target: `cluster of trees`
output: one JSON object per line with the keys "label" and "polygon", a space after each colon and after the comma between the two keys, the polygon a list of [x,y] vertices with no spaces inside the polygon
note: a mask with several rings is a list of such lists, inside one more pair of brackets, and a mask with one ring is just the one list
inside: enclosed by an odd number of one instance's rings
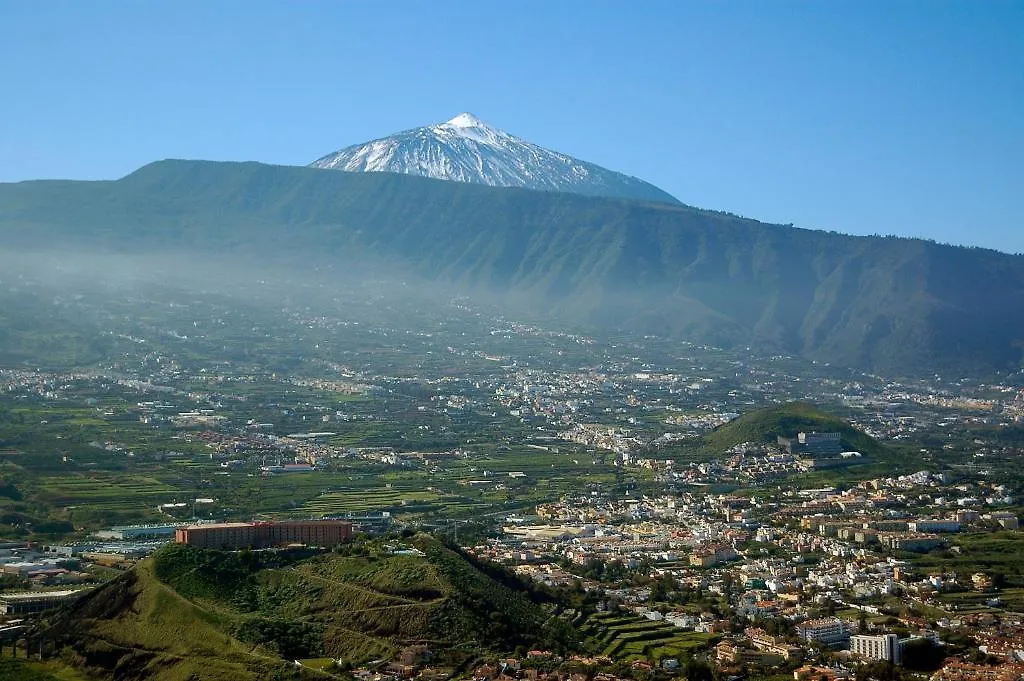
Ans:
{"label": "cluster of trees", "polygon": [[323,656],[324,627],[317,623],[257,617],[244,621],[235,628],[234,634],[239,640],[268,648],[286,659],[309,658]]}
{"label": "cluster of trees", "polygon": [[[529,589],[526,583],[506,568],[480,560],[428,537],[419,537],[415,543],[453,588],[448,600],[432,614],[433,627],[451,639],[476,640],[509,650],[519,645],[540,645],[544,643],[543,628],[546,619],[543,609],[532,599],[544,597]],[[547,635],[561,637],[565,632],[553,628]]]}
{"label": "cluster of trees", "polygon": [[154,572],[159,580],[170,586],[186,598],[210,598],[232,603],[244,610],[252,610],[259,601],[257,593],[258,586],[254,577],[260,570],[282,567],[293,564],[312,555],[309,550],[279,551],[251,551],[247,549],[236,552],[229,552],[201,549],[182,544],[170,544],[153,554]]}
{"label": "cluster of trees", "polygon": [[605,561],[595,558],[590,558],[582,565],[576,565],[565,559],[561,562],[561,567],[579,576],[608,584],[632,584],[636,578],[646,575],[650,570],[650,563],[645,561],[635,568],[630,568],[619,561]]}

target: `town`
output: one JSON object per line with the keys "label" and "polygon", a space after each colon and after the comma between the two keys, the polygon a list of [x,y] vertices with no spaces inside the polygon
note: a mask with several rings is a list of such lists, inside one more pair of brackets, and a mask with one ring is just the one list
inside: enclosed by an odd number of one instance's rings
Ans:
{"label": "town", "polygon": [[[1018,679],[1024,662],[1024,537],[1018,529],[1024,483],[1016,460],[1023,441],[1024,389],[1012,380],[993,384],[941,379],[896,381],[779,356],[752,357],[712,347],[641,338],[606,340],[516,322],[454,300],[442,309],[402,309],[410,324],[375,319],[373,294],[363,290],[332,315],[284,307],[280,315],[199,298],[169,308],[172,319],[158,326],[111,315],[109,341],[124,351],[109,365],[71,371],[24,367],[0,369],[0,522],[6,640],[21,640],[40,623],[177,545],[200,551],[369,556],[416,561],[433,555],[420,536],[436,536],[482,565],[498,565],[561,605],[549,617],[573,633],[539,648],[500,651],[459,672],[482,679],[749,678],[931,678],[937,681]],[[445,678],[460,664],[436,646],[408,645],[387,653],[298,659],[303,666],[362,679]],[[261,328],[246,359],[217,360],[227,318],[234,327]],[[285,372],[273,367],[271,357],[299,348],[309,354]],[[321,345],[346,348],[329,361]]]}

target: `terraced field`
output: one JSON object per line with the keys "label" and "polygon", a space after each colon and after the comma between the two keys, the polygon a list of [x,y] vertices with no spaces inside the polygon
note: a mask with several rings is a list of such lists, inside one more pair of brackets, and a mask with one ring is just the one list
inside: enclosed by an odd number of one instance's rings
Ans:
{"label": "terraced field", "polygon": [[444,499],[442,495],[432,491],[425,490],[419,486],[408,485],[402,486],[344,490],[324,493],[304,504],[301,509],[309,514],[320,515],[400,508],[411,510],[416,507],[426,506]]}
{"label": "terraced field", "polygon": [[98,510],[119,510],[130,504],[154,505],[187,497],[195,491],[171,487],[154,478],[145,476],[104,474],[82,475],[70,477],[58,476],[40,478],[37,483],[39,497],[56,506],[67,506],[86,507]]}
{"label": "terraced field", "polygon": [[[959,614],[966,614],[984,612],[995,612],[1001,610],[1012,612],[1024,612],[1024,588],[1004,588],[997,592],[983,593],[973,591],[941,594],[939,601],[944,609],[953,611]],[[999,603],[994,607],[989,607],[988,602],[993,599],[997,599]]]}
{"label": "terraced field", "polygon": [[589,616],[580,627],[593,653],[604,655],[613,659],[630,661],[645,658],[657,661],[667,658],[686,656],[711,644],[712,637],[706,634],[683,631],[671,624],[661,621],[653,621],[631,614],[596,613]]}

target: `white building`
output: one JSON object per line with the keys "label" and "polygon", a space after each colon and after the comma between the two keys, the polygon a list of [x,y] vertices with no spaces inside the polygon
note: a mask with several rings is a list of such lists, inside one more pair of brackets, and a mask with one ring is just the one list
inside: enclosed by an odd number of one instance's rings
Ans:
{"label": "white building", "polygon": [[858,655],[869,659],[887,661],[898,665],[901,661],[901,646],[898,636],[894,634],[887,634],[883,635],[854,635],[850,639],[851,652]]}

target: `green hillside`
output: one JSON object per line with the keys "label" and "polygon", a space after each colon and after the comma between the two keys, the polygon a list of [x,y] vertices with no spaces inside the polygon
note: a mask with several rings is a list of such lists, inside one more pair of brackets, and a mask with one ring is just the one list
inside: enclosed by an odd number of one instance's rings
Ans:
{"label": "green hillside", "polygon": [[22,658],[15,659],[9,657],[0,659],[0,681],[89,681],[89,678],[68,667],[59,661],[47,660],[48,661],[29,660]]}
{"label": "green hillside", "polygon": [[270,552],[234,553],[202,550],[180,545],[170,545],[113,582],[91,594],[53,622],[49,633],[71,647],[81,666],[121,679],[261,679],[286,674],[283,678],[327,678],[321,673],[289,664],[295,659],[342,658],[354,663],[393,658],[402,648],[419,643],[433,649],[438,664],[458,665],[472,652],[513,650],[517,646],[541,643],[546,612],[522,591],[495,581],[461,556],[428,536],[412,538],[406,552],[348,556],[336,554],[305,556]]}
{"label": "green hillside", "polygon": [[751,411],[728,423],[718,427],[703,438],[705,448],[720,453],[736,445],[746,442],[759,444],[774,443],[779,436],[792,437],[801,432],[840,432],[844,448],[870,456],[875,456],[886,453],[886,448],[871,437],[854,428],[838,417],[823,411],[806,402],[791,402]]}
{"label": "green hillside", "polygon": [[483,186],[386,173],[360,173],[243,163],[168,161],[151,164],[120,180],[99,182],[31,182],[0,185],[0,236],[8,250],[52,248],[125,253],[180,251],[256,256],[280,262],[386,263],[388,272],[420,276],[481,292],[514,293],[537,311],[592,328],[664,335],[724,346],[755,345],[827,362],[894,374],[1005,371],[1021,367],[1024,344],[1024,257],[908,239],[851,236],[768,224],[692,207]]}

